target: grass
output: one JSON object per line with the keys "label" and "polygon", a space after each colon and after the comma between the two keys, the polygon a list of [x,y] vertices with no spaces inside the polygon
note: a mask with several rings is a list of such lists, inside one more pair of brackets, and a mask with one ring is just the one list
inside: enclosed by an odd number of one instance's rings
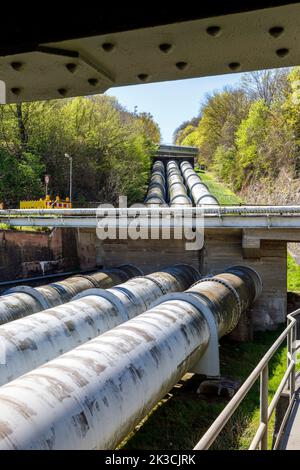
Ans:
{"label": "grass", "polygon": [[1,223],[0,224],[0,230],[12,230],[17,231],[36,232],[46,232],[52,230],[48,227],[36,226],[10,226],[9,224]]}
{"label": "grass", "polygon": [[[229,399],[214,396],[209,399],[197,395],[196,391],[199,384],[199,377],[188,373],[154,409],[138,427],[123,443],[121,447],[126,450],[141,449],[154,449],[179,450],[191,448],[195,445],[226,405]],[[249,375],[264,354],[280,334],[280,331],[259,333],[255,334],[255,342],[235,343],[225,338],[221,341],[220,354],[222,376],[234,378],[242,383]],[[213,449],[247,449],[257,429],[259,421],[259,383],[256,383],[219,436],[214,444]],[[286,351],[283,347],[278,350],[270,364],[270,382],[269,399],[270,401],[285,371]],[[272,436],[272,421],[269,433],[269,446],[271,446]]]}
{"label": "grass", "polygon": [[290,253],[288,253],[287,256],[287,290],[290,292],[294,292],[299,293],[300,291],[300,267],[296,262]]}
{"label": "grass", "polygon": [[204,172],[199,169],[197,172],[202,181],[206,184],[209,190],[218,200],[221,205],[225,205],[240,204],[243,202],[241,198],[236,195],[227,187],[224,184],[217,181],[214,175],[208,172]]}

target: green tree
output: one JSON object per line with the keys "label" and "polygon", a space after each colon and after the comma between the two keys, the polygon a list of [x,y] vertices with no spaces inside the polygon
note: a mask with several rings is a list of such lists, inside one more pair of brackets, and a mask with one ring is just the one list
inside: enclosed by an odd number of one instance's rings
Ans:
{"label": "green tree", "polygon": [[[138,115],[130,113],[121,106],[114,97],[102,96],[88,97],[6,106],[0,107],[0,150],[5,157],[0,177],[4,179],[9,170],[8,160],[18,175],[23,174],[22,199],[39,197],[43,186],[43,173],[47,172],[51,176],[50,185],[51,196],[68,196],[69,170],[69,161],[63,156],[66,152],[73,156],[73,199],[83,204],[91,201],[116,203],[120,194],[128,195],[129,202],[142,201],[146,190],[151,155],[160,139],[160,130],[151,115],[143,113]],[[21,195],[16,190],[14,198],[7,187],[2,185],[2,198],[7,205],[17,205]],[[33,176],[40,184],[36,186]],[[17,167],[18,162],[21,166]]]}

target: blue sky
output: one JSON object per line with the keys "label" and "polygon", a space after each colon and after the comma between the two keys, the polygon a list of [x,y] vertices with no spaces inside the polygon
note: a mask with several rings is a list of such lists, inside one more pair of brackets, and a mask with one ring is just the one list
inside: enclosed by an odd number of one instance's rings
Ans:
{"label": "blue sky", "polygon": [[184,121],[190,119],[198,114],[201,102],[207,93],[217,89],[220,89],[227,85],[233,85],[239,82],[241,74],[228,74],[217,76],[149,84],[112,88],[106,92],[106,94],[117,97],[120,103],[130,111],[134,111],[136,105],[138,112],[150,112],[160,127],[162,135],[163,142],[167,143],[171,143],[174,130]]}

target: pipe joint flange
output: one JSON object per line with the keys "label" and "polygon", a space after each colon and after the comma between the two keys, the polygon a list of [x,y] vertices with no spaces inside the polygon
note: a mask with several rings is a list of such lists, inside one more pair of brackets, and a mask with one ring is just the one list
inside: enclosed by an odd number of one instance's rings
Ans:
{"label": "pipe joint flange", "polygon": [[88,289],[78,294],[72,298],[72,301],[81,299],[92,295],[95,296],[99,296],[99,297],[109,301],[117,310],[121,315],[124,321],[125,321],[129,320],[129,316],[127,310],[123,304],[117,296],[111,292],[105,289],[97,288],[91,288],[93,289]]}
{"label": "pipe joint flange", "polygon": [[77,275],[73,277],[80,277],[87,280],[96,288],[98,287],[98,284],[97,283],[91,276],[87,275]]}
{"label": "pipe joint flange", "polygon": [[132,279],[147,279],[151,281],[157,285],[161,291],[163,295],[165,295],[167,294],[167,290],[164,287],[158,280],[154,278],[150,275],[146,275],[144,276],[136,276]]}
{"label": "pipe joint flange", "polygon": [[41,306],[43,310],[45,310],[51,308],[51,306],[48,301],[46,297],[39,291],[38,292],[35,288],[28,286],[17,286],[4,291],[2,295],[7,295],[15,293],[24,293],[28,295],[38,302]]}
{"label": "pipe joint flange", "polygon": [[165,302],[175,300],[183,301],[188,303],[195,307],[204,317],[208,325],[210,332],[210,338],[208,346],[204,354],[201,358],[199,362],[192,367],[191,372],[192,372],[210,377],[220,377],[219,343],[218,334],[218,327],[214,316],[206,301],[196,293],[180,292],[172,293],[165,295],[154,301],[150,308],[153,308]]}
{"label": "pipe joint flange", "polygon": [[120,285],[116,285],[118,286],[112,286],[114,287],[110,288],[110,291],[114,290],[118,291],[122,293],[127,297],[129,301],[135,305],[139,305],[139,300],[136,296],[135,294],[134,294],[128,289]]}
{"label": "pipe joint flange", "polygon": [[209,277],[201,279],[192,285],[190,289],[189,288],[189,292],[193,293],[198,294],[197,292],[193,292],[191,289],[195,286],[203,282],[215,282],[220,284],[226,287],[234,296],[236,300],[237,306],[237,313],[236,318],[233,319],[231,326],[227,329],[225,334],[229,334],[235,327],[239,319],[242,314],[242,307],[239,294],[233,286],[224,280],[215,276],[213,277]]}
{"label": "pipe joint flange", "polygon": [[260,295],[262,291],[263,285],[262,279],[259,273],[253,268],[249,266],[239,265],[233,265],[226,269],[225,272],[234,273],[234,269],[241,270],[245,270],[249,273],[250,271],[256,278],[256,283],[254,279],[253,281],[255,285],[255,296],[253,300],[253,303],[257,300]]}

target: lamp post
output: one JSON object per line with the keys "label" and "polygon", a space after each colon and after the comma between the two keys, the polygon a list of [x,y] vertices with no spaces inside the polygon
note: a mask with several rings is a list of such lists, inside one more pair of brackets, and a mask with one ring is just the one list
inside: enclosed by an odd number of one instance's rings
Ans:
{"label": "lamp post", "polygon": [[64,156],[69,160],[70,164],[70,185],[69,194],[70,202],[72,202],[72,157],[67,153],[65,153]]}

